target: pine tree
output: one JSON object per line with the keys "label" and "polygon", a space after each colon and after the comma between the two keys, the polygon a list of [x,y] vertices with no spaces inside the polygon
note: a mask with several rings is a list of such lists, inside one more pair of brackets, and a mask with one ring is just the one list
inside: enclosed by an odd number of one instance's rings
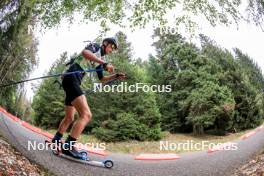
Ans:
{"label": "pine tree", "polygon": [[[62,89],[58,83],[57,82],[60,78],[56,77],[55,78],[51,78],[43,80],[39,86],[33,98],[33,102],[32,105],[34,112],[34,123],[39,126],[41,126],[45,128],[57,128],[61,120],[63,119],[64,115],[64,93]],[[63,53],[59,59],[54,63],[47,74],[49,75],[51,74],[55,74],[60,73],[65,69],[65,65],[67,58],[67,53]]]}

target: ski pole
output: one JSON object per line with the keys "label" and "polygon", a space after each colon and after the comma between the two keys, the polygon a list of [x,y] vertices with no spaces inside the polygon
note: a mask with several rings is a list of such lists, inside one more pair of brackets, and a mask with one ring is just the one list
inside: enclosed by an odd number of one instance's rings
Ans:
{"label": "ski pole", "polygon": [[64,76],[74,74],[78,73],[76,74],[79,74],[89,72],[94,72],[101,71],[104,69],[89,69],[91,70],[76,71],[72,72],[62,73],[54,74],[40,77],[28,79],[19,81],[6,84],[4,84],[0,85],[0,88],[5,87],[16,85],[22,83],[36,80],[40,79],[44,79],[54,77]]}

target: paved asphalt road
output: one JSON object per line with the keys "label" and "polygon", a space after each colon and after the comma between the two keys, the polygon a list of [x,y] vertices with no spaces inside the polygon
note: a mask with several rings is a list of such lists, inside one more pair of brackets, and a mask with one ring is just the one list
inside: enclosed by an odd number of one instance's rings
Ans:
{"label": "paved asphalt road", "polygon": [[[9,118],[4,114],[0,112],[0,133],[15,147],[25,156],[35,162],[43,166],[52,172],[57,175],[95,176],[113,175],[118,176],[141,176],[145,175],[158,176],[208,176],[206,175],[215,176],[220,176],[229,175],[237,168],[251,159],[253,155],[263,149],[264,143],[264,128],[248,139],[235,141],[237,144],[238,150],[228,151],[219,151],[209,154],[205,151],[201,152],[184,153],[179,155],[181,158],[177,160],[153,161],[144,161],[134,160],[134,156],[126,154],[121,154],[115,153],[108,156],[114,161],[115,165],[112,169],[108,169],[91,166],[78,163],[54,156],[50,151],[28,151],[28,141],[40,143],[43,143],[46,138],[29,130]],[[102,160],[105,158],[93,154],[90,158]]]}

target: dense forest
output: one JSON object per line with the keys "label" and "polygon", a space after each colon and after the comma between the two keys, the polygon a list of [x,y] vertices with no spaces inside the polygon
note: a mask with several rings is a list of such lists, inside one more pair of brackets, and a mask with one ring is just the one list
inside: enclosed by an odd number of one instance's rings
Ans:
{"label": "dense forest", "polygon": [[[215,42],[203,35],[200,35],[201,44],[200,48],[191,43],[189,43],[180,35],[160,34],[157,29],[154,37],[158,38],[157,42],[153,43],[157,50],[157,56],[151,56],[146,60],[141,59],[133,60],[130,43],[127,42],[125,34],[120,32],[115,35],[120,43],[120,49],[109,58],[113,65],[124,72],[128,75],[128,79],[124,80],[129,85],[137,83],[148,83],[152,85],[171,85],[173,91],[169,92],[155,93],[151,92],[147,93],[143,92],[132,93],[126,92],[122,93],[114,92],[93,92],[91,86],[96,80],[96,75],[91,75],[87,76],[87,81],[83,84],[83,89],[87,91],[87,100],[93,113],[93,122],[86,128],[86,132],[94,134],[100,139],[107,141],[115,141],[132,139],[139,140],[156,140],[160,138],[161,131],[168,131],[172,133],[182,132],[198,134],[211,133],[219,135],[223,135],[228,132],[235,132],[255,127],[259,125],[263,120],[264,97],[263,93],[264,79],[261,71],[257,64],[248,56],[238,49],[234,48],[234,54],[227,50],[218,46]],[[35,123],[46,128],[56,128],[63,117],[63,92],[58,85],[53,83],[57,80],[50,79],[42,82],[35,96],[33,103]],[[64,69],[67,57],[65,52],[52,67],[49,74],[60,72]],[[114,84],[120,84],[119,81]]]}

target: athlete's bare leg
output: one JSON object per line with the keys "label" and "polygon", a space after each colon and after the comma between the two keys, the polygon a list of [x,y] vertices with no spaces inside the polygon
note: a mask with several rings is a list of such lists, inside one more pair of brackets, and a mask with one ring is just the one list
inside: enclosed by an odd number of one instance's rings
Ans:
{"label": "athlete's bare leg", "polygon": [[64,111],[65,109],[65,116],[63,120],[61,122],[59,126],[58,131],[59,133],[64,134],[68,128],[70,124],[74,121],[74,115],[76,111],[76,109],[72,106],[65,106]]}
{"label": "athlete's bare leg", "polygon": [[70,136],[76,139],[78,139],[82,132],[86,126],[90,121],[92,117],[92,114],[88,105],[87,102],[85,95],[82,95],[73,100],[72,104],[75,108],[77,111],[79,115],[79,118],[75,121],[71,130]]}

